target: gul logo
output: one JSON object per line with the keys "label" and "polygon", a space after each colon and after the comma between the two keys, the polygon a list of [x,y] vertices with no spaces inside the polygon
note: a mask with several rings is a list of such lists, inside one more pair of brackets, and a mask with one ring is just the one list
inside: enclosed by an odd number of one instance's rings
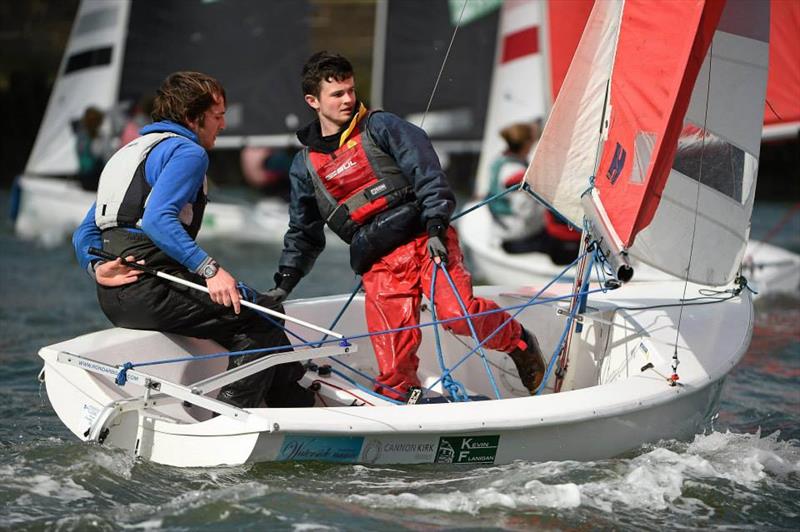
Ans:
{"label": "gul logo", "polygon": [[383,192],[387,190],[388,186],[386,183],[380,183],[369,190],[369,196],[374,197]]}
{"label": "gul logo", "polygon": [[499,443],[499,435],[491,435],[487,436],[455,437],[441,437],[435,459],[435,463],[494,463]]}
{"label": "gul logo", "polygon": [[626,159],[626,150],[617,142],[612,160],[606,175],[612,185],[617,181],[624,167]]}
{"label": "gul logo", "polygon": [[356,166],[356,162],[351,159],[346,162],[328,174],[324,176],[324,180],[328,181],[352,168]]}

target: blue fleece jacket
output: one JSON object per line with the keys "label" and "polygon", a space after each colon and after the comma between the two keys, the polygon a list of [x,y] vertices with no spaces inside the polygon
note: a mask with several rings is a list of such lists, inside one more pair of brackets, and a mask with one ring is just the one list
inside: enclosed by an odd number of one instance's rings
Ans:
{"label": "blue fleece jacket", "polygon": [[[170,121],[162,121],[145,126],[141,131],[141,135],[157,132],[172,132],[181,136],[163,140],[150,152],[145,164],[145,178],[152,188],[142,220],[142,230],[161,250],[191,271],[196,271],[208,257],[207,253],[197,245],[180,222],[179,215],[184,206],[194,202],[201,193],[208,164],[208,156],[195,134],[184,126]],[[86,270],[94,257],[87,252],[89,247],[102,248],[101,232],[95,223],[95,204],[93,204],[83,221],[73,234],[73,245],[80,265]]]}

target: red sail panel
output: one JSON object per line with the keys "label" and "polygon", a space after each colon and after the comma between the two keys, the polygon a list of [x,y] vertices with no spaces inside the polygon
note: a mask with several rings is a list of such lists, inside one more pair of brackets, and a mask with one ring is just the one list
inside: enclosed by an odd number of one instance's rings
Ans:
{"label": "red sail panel", "polygon": [[764,123],[769,124],[787,123],[800,121],[800,2],[785,0],[771,0],[769,69],[767,89],[767,102]]}
{"label": "red sail panel", "polygon": [[547,15],[549,24],[550,56],[550,76],[552,95],[552,100],[555,101],[575,52],[594,4],[594,0],[551,0],[547,5]]}
{"label": "red sail panel", "polygon": [[686,0],[654,3],[648,0],[625,0],[611,80],[611,109],[608,135],[597,171],[595,184],[605,211],[624,247],[629,248],[638,232],[649,224],[654,215],[670,170],[695,81],[713,37],[724,6],[724,0]]}

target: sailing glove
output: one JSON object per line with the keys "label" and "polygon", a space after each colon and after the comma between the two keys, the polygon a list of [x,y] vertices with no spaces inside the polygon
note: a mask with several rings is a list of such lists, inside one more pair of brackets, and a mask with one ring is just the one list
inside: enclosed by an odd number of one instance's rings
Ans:
{"label": "sailing glove", "polygon": [[446,227],[442,221],[438,219],[433,219],[428,221],[427,225],[428,239],[427,247],[431,258],[435,262],[447,263],[448,255],[445,243],[445,237]]}
{"label": "sailing glove", "polygon": [[271,298],[277,304],[281,303],[286,300],[288,296],[301,279],[302,275],[300,271],[294,268],[288,267],[282,267],[273,277],[275,284],[274,288],[264,293],[264,296]]}

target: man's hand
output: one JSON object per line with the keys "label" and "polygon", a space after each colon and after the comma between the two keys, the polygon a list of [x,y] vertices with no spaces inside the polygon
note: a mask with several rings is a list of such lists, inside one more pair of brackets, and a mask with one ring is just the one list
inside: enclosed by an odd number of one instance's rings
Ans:
{"label": "man's hand", "polygon": [[[94,269],[96,282],[101,285],[107,287],[116,287],[121,286],[135,282],[143,272],[125,264],[121,258],[118,258],[113,261],[103,262],[96,265]],[[136,261],[134,256],[127,256],[124,261],[131,262],[135,262],[139,264],[144,264],[144,260]]]}
{"label": "man's hand", "polygon": [[282,288],[276,287],[270,290],[269,290],[261,295],[258,301],[260,305],[273,309],[286,300],[288,296],[288,292]]}
{"label": "man's hand", "polygon": [[447,263],[448,255],[447,248],[441,236],[431,236],[428,240],[427,247],[432,260],[437,264]]}
{"label": "man's hand", "polygon": [[240,314],[240,295],[237,288],[237,282],[227,271],[220,267],[214,276],[206,280],[206,284],[209,290],[209,294],[212,300],[216,303],[228,307],[232,306],[236,314]]}

